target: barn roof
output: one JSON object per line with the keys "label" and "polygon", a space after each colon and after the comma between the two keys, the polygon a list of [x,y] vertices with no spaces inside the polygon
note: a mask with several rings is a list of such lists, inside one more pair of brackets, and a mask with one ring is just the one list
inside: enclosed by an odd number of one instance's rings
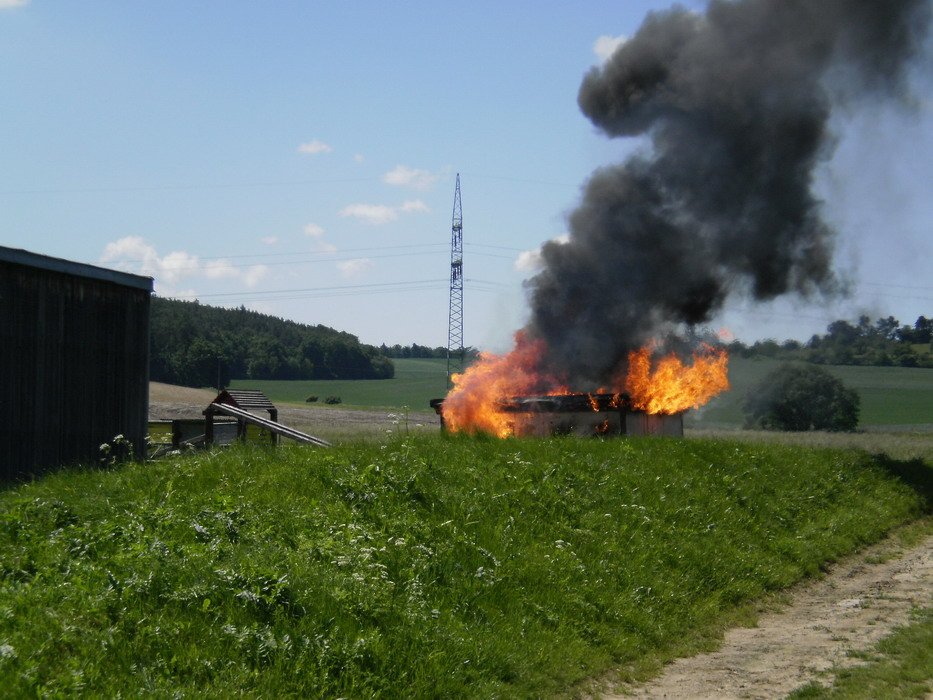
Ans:
{"label": "barn roof", "polygon": [[211,403],[230,405],[249,411],[254,410],[265,410],[271,412],[276,412],[276,407],[261,390],[222,390]]}
{"label": "barn roof", "polygon": [[153,291],[153,281],[152,277],[146,277],[78,262],[47,256],[20,249],[16,249],[0,246],[0,262],[4,262],[76,276],[99,280],[136,288],[149,292]]}

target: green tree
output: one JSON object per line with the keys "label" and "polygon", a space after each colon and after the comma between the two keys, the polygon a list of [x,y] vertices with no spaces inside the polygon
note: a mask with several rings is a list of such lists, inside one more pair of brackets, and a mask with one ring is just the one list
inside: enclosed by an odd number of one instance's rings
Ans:
{"label": "green tree", "polygon": [[841,431],[854,431],[858,425],[859,407],[859,396],[855,391],[845,386],[842,381],[820,367],[812,365],[783,364],[769,374],[749,391],[744,404],[747,427],[759,427],[772,430],[799,431],[816,430]]}
{"label": "green tree", "polygon": [[[392,363],[378,348],[361,344],[356,336],[321,325],[311,326],[269,316],[245,309],[226,309],[200,304],[153,297],[151,309],[151,351],[150,374],[152,380],[194,386],[213,386],[218,380],[226,386],[230,378],[277,379],[344,378],[390,378],[394,370]],[[329,358],[325,348],[336,345],[343,346]]]}

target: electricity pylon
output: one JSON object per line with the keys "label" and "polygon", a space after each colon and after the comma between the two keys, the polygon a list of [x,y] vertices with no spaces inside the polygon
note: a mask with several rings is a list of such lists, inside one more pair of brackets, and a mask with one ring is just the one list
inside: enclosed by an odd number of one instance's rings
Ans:
{"label": "electricity pylon", "polygon": [[461,373],[464,368],[463,319],[463,256],[462,233],[462,214],[459,172],[456,179],[451,232],[451,259],[449,309],[449,321],[447,355],[447,377],[448,389],[452,386],[451,378],[453,374]]}

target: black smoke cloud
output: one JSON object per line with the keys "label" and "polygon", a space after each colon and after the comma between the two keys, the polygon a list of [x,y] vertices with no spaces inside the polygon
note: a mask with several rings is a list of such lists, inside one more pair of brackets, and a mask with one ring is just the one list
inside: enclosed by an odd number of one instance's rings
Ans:
{"label": "black smoke cloud", "polygon": [[610,137],[648,135],[650,148],[620,165],[597,170],[585,186],[580,206],[569,215],[570,242],[546,244],[542,250],[543,270],[529,281],[532,314],[527,333],[546,342],[545,366],[562,373],[579,388],[605,383],[625,361],[629,352],[653,338],[709,321],[730,294],[746,294],[763,301],[788,293],[833,295],[839,288],[832,271],[833,230],[823,221],[812,187],[815,167],[831,155],[833,142],[828,125],[833,109],[863,98],[897,98],[905,95],[905,69],[921,50],[930,15],[930,3],[924,0],[713,0],[703,15],[680,8],[648,15],[638,32],[603,65],[586,74],[577,97],[581,110]]}

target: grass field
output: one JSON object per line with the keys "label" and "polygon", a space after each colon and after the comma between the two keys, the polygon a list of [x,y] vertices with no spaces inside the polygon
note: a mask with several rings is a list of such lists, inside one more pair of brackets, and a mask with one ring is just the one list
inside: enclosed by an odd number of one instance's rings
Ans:
{"label": "grass field", "polygon": [[389,408],[408,407],[415,410],[429,410],[429,401],[434,398],[441,398],[447,393],[446,378],[446,359],[394,359],[395,375],[393,379],[379,380],[346,380],[268,381],[240,379],[231,381],[231,389],[260,389],[275,402],[285,402],[304,404],[307,397],[316,395],[321,405],[327,396],[339,396],[345,406]]}
{"label": "grass field", "polygon": [[[275,402],[303,403],[308,396],[316,394],[321,402],[329,395],[340,396],[345,406],[427,409],[430,399],[444,396],[446,392],[446,360],[396,359],[396,377],[390,380],[324,381],[266,381],[234,380],[232,388],[260,388]],[[861,400],[861,414],[860,427],[898,427],[916,430],[933,430],[933,369],[882,367],[831,366],[826,368],[859,393]],[[701,410],[689,413],[687,423],[689,427],[734,429],[743,425],[742,403],[748,389],[778,365],[777,361],[732,358],[730,362],[731,391],[715,399]]]}
{"label": "grass field", "polygon": [[[909,427],[922,430],[933,430],[933,369],[889,367],[826,366],[825,368],[858,392],[861,400],[860,427]],[[730,379],[732,390],[714,399],[705,408],[691,414],[688,424],[700,427],[735,427],[743,425],[742,402],[749,389],[781,363],[775,360],[732,358],[730,362]]]}
{"label": "grass field", "polygon": [[127,696],[262,697],[562,697],[612,667],[643,674],[672,656],[707,646],[750,600],[819,572],[823,564],[930,510],[931,468],[859,452],[707,440],[634,439],[621,441],[446,439],[433,435],[331,449],[244,447],[107,470],[71,470],[0,492],[0,685],[10,697]]}

